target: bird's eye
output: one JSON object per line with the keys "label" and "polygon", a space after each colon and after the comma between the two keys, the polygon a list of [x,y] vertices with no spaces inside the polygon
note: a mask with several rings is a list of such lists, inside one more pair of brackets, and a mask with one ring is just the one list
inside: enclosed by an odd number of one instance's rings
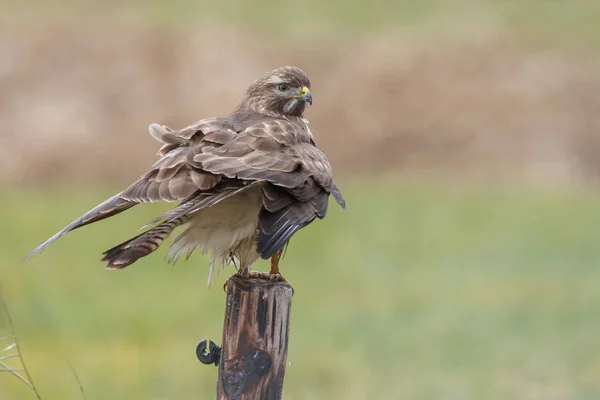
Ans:
{"label": "bird's eye", "polygon": [[277,89],[282,92],[287,92],[289,90],[289,86],[286,84],[279,84],[278,86],[277,84]]}

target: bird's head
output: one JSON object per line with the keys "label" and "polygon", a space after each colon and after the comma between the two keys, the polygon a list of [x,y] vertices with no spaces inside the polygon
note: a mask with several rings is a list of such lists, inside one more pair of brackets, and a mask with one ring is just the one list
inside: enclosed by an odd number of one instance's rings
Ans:
{"label": "bird's head", "polygon": [[310,89],[310,82],[308,76],[299,68],[290,66],[286,66],[271,71],[259,78],[249,87],[243,100],[237,110],[278,117],[283,116],[293,116],[302,117],[307,103],[312,105],[312,95]]}

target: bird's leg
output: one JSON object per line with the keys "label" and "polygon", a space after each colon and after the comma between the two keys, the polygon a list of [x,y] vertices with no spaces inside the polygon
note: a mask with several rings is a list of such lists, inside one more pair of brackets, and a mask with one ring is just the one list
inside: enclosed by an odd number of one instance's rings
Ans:
{"label": "bird's leg", "polygon": [[277,251],[271,258],[271,267],[269,273],[267,273],[256,271],[251,271],[248,267],[239,270],[235,275],[244,279],[261,279],[273,281],[287,281],[281,274],[279,270],[279,262],[281,254],[281,251]]}
{"label": "bird's leg", "polygon": [[282,276],[279,270],[279,262],[281,255],[281,250],[280,250],[276,252],[275,252],[271,258],[271,268],[268,274],[269,278],[269,280],[274,281],[281,281],[285,282],[289,284],[288,280]]}
{"label": "bird's leg", "polygon": [[273,255],[270,260],[271,262],[271,266],[269,274],[269,279],[273,281],[279,280],[282,277],[280,273],[278,264],[279,264],[280,255],[280,251],[276,251]]}
{"label": "bird's leg", "polygon": [[[282,276],[279,270],[279,262],[281,255],[281,251],[277,251],[271,258],[271,267],[268,273],[256,271],[252,271],[247,267],[239,269],[232,277],[237,277],[243,279],[259,279],[273,281],[281,281],[285,282],[289,284],[288,280]],[[226,289],[227,282],[225,282],[224,289]]]}

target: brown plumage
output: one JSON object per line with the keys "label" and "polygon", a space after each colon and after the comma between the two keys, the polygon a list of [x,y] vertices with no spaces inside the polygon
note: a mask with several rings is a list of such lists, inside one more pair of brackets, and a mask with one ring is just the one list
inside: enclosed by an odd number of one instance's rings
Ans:
{"label": "brown plumage", "polygon": [[[162,201],[182,201],[179,205],[149,224],[160,223],[145,232],[105,252],[102,260],[107,262],[107,268],[122,268],[155,251],[176,227],[183,225],[187,229],[175,239],[170,251],[170,260],[174,261],[184,254],[188,257],[196,247],[212,253],[210,281],[215,262],[222,264],[234,261],[242,274],[248,276],[249,267],[258,257],[278,259],[279,252],[296,232],[317,218],[325,217],[330,193],[343,208],[345,203],[332,177],[331,167],[325,156],[316,146],[303,114],[307,103],[312,104],[309,78],[297,67],[283,67],[265,74],[249,87],[240,105],[228,117],[204,119],[178,131],[154,123],[149,128],[150,134],[163,145],[157,154],[161,157],[141,178],[124,190],[86,213],[33,250],[30,255],[43,251],[48,245],[71,230],[115,215],[140,203]],[[278,271],[276,264],[271,271],[274,276]]]}

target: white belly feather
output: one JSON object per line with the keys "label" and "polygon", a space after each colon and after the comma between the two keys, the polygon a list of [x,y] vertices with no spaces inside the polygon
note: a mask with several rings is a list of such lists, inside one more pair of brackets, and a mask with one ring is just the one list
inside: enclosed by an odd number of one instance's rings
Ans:
{"label": "white belly feather", "polygon": [[256,250],[256,233],[259,212],[262,205],[260,188],[253,188],[226,199],[215,205],[198,211],[191,218],[184,226],[184,231],[177,236],[169,250],[169,260],[176,260],[185,253],[188,258],[197,246],[204,253],[211,252],[210,269],[208,284],[210,285],[214,275],[215,262],[220,269],[230,261],[234,261],[238,268],[244,268],[249,266],[257,260],[259,256]]}

